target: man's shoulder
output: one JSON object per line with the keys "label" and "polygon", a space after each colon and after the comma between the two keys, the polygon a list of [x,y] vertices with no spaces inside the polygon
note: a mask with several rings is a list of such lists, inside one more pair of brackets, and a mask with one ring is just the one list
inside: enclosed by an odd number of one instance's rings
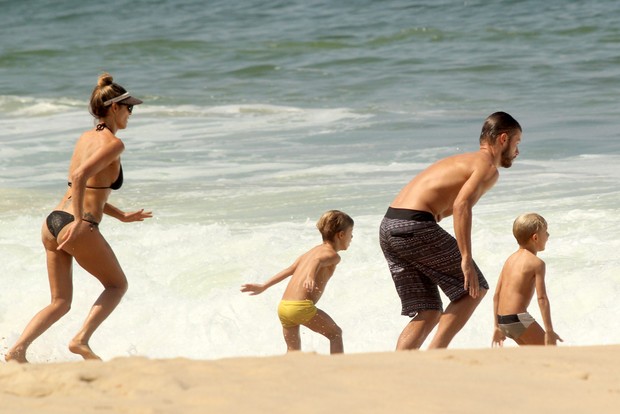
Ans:
{"label": "man's shoulder", "polygon": [[497,168],[487,154],[480,151],[475,151],[473,152],[468,152],[457,154],[450,156],[446,157],[439,161],[440,163],[460,165],[458,164],[465,164],[471,167],[488,167],[497,170]]}

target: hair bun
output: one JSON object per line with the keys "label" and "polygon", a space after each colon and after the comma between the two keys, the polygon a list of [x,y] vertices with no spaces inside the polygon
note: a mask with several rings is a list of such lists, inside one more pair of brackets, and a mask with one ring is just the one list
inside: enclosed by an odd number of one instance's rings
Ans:
{"label": "hair bun", "polygon": [[113,76],[108,73],[104,73],[99,76],[98,83],[98,87],[101,88],[111,85],[113,82]]}

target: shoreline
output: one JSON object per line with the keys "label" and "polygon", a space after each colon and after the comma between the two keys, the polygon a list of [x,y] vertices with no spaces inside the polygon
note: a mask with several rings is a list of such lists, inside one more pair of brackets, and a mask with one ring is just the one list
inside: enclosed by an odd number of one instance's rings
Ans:
{"label": "shoreline", "polygon": [[9,363],[0,365],[0,393],[3,407],[7,412],[32,413],[215,413],[261,412],[277,413],[300,412],[336,412],[373,413],[404,410],[426,413],[478,412],[482,413],[513,412],[612,413],[620,404],[620,345],[579,347],[542,347],[420,351],[333,355],[298,353],[280,356],[227,358],[218,360],[193,360],[182,358],[153,360],[142,357],[117,358],[106,362],[91,361],[41,364],[25,364]]}

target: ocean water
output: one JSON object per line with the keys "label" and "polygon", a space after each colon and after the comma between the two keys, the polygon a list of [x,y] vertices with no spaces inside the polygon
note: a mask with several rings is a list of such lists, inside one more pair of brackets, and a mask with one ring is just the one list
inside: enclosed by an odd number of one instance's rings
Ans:
{"label": "ocean water", "polygon": [[[619,343],[620,331],[614,317],[620,310],[619,140],[618,81],[620,74],[620,5],[613,0],[577,1],[362,1],[143,1],[90,4],[76,0],[0,2],[0,261],[3,265],[3,287],[0,291],[0,354],[16,340],[29,319],[49,301],[44,252],[39,237],[41,223],[65,191],[69,157],[80,132],[93,126],[86,104],[100,72],[105,71],[146,103],[135,108],[127,129],[118,134],[124,141],[125,184],[109,201],[122,209],[152,209],[154,219],[126,225],[107,217],[100,226],[128,276],[130,289],[120,306],[95,334],[90,345],[105,359],[128,355],[214,359],[226,357],[282,354],[285,348],[275,310],[285,283],[253,298],[238,292],[241,283],[264,281],[321,240],[314,224],[325,209],[341,209],[355,218],[354,238],[319,305],[343,327],[346,352],[391,351],[408,318],[400,316],[400,304],[378,242],[379,221],[394,196],[416,173],[440,157],[476,149],[483,118],[499,109],[513,114],[524,128],[519,158],[475,207],[472,239],[475,258],[491,285],[491,291],[452,344],[456,348],[489,348],[492,334],[492,295],[503,261],[517,248],[511,233],[512,220],[522,212],[536,211],[548,219],[551,238],[541,257],[547,262],[547,283],[554,325],[567,346]],[[29,356],[35,362],[77,360],[65,349],[101,290],[97,282],[76,265],[73,310],[32,345]],[[303,350],[328,354],[328,340],[302,329]],[[534,300],[529,312],[541,318]],[[441,223],[452,232],[450,218]]]}

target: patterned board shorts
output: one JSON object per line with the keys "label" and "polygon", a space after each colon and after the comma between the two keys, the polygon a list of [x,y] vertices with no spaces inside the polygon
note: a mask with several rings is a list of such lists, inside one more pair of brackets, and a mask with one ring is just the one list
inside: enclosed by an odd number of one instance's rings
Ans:
{"label": "patterned board shorts", "polygon": [[[415,211],[390,208],[380,227],[380,244],[386,259],[402,304],[402,315],[414,317],[422,310],[435,310],[444,311],[438,288],[442,290],[451,302],[469,294],[464,288],[464,278],[461,267],[461,258],[456,239],[438,225],[430,213],[421,212],[431,217],[414,218],[402,218],[404,214],[394,214],[394,210],[401,213]],[[481,289],[489,289],[488,284],[478,266],[474,263]]]}

